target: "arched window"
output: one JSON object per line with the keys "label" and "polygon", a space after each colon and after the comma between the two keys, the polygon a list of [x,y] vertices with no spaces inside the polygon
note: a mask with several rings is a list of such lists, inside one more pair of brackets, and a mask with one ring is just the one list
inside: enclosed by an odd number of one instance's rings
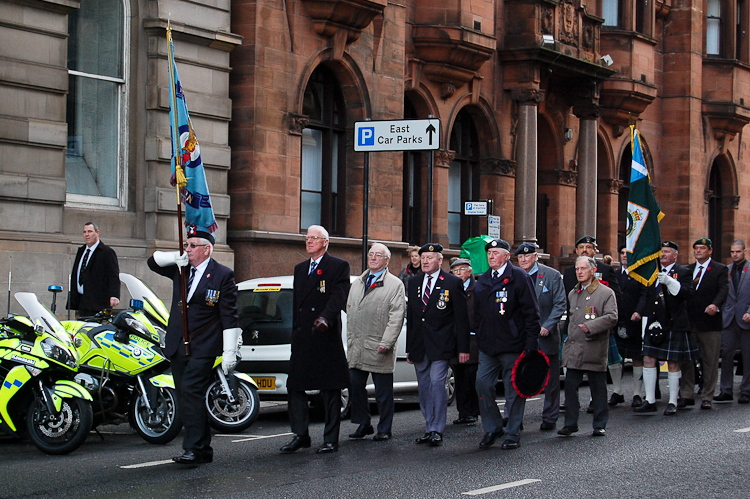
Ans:
{"label": "arched window", "polygon": [[474,121],[468,111],[464,110],[459,112],[453,127],[450,142],[450,149],[455,151],[455,158],[451,163],[449,169],[448,200],[448,232],[449,244],[457,246],[469,238],[478,235],[478,217],[462,215],[464,202],[474,199],[479,193],[479,180],[480,176],[479,157],[479,144],[478,135]]}
{"label": "arched window", "polygon": [[128,31],[125,27],[127,5],[121,0],[81,0],[80,7],[69,15],[68,61],[69,87],[67,106],[68,142],[65,160],[68,202],[118,207],[125,207],[124,195],[127,178],[126,161],[127,101],[127,41]]}
{"label": "arched window", "polygon": [[303,113],[309,117],[308,127],[303,130],[301,160],[301,201],[300,229],[304,230],[312,224],[322,225],[332,234],[343,234],[345,215],[345,152],[346,142],[345,135],[346,125],[343,96],[339,85],[333,73],[326,67],[320,66],[313,72],[304,94]]}

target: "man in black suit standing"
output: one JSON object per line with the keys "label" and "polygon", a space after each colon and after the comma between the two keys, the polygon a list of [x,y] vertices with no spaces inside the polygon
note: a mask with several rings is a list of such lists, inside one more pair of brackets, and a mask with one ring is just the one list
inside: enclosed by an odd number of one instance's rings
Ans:
{"label": "man in black suit standing", "polygon": [[[695,293],[687,302],[687,309],[691,327],[691,339],[696,343],[699,350],[702,376],[701,393],[701,409],[711,409],[714,392],[718,379],[718,366],[721,346],[722,324],[722,311],[729,289],[728,269],[726,265],[712,259],[712,241],[707,238],[699,238],[693,245],[696,262],[687,266],[693,277]],[[694,405],[695,387],[695,373],[694,362],[686,361],[681,363],[682,378],[677,408],[681,409]]]}
{"label": "man in black suit standing", "polygon": [[469,359],[466,363],[460,363],[457,358],[451,359],[451,367],[454,373],[456,407],[458,411],[458,417],[452,424],[475,424],[480,414],[478,396],[475,388],[479,354],[475,331],[476,327],[473,321],[473,312],[475,279],[470,260],[463,258],[456,258],[450,265],[452,274],[462,279],[467,302],[467,307],[471,324]]}
{"label": "man in black suit standing", "polygon": [[[199,464],[212,462],[211,431],[204,401],[206,391],[210,382],[214,363],[217,356],[222,356],[222,368],[227,375],[236,365],[236,354],[242,329],[238,327],[237,300],[237,290],[233,271],[211,259],[215,237],[207,231],[191,226],[188,230],[184,253],[156,251],[148,260],[150,270],[173,280],[173,294],[164,352],[170,358],[185,431],[183,442],[184,453],[172,460],[179,464]],[[191,355],[186,355],[184,344],[181,295],[183,274],[186,280],[187,318]],[[182,275],[179,267],[186,267]]]}
{"label": "man in black suit standing", "polygon": [[320,390],[325,413],[324,443],[316,452],[322,454],[337,452],[341,417],[341,390],[348,387],[350,375],[342,340],[341,312],[345,309],[350,285],[350,267],[347,261],[331,256],[327,251],[329,240],[328,232],[321,226],[313,225],[308,228],[306,239],[306,249],[310,258],[296,265],[294,269],[293,298],[293,318],[290,366],[287,384],[289,396],[289,413],[291,429],[295,436],[291,442],[280,449],[282,453],[291,453],[312,446],[308,430],[309,422],[309,411],[306,390]]}
{"label": "man in black suit standing", "polygon": [[440,269],[443,259],[441,244],[429,243],[419,249],[423,274],[411,279],[408,284],[406,360],[415,367],[418,385],[420,406],[426,423],[424,435],[416,439],[417,444],[428,443],[433,446],[442,445],[447,413],[447,397],[445,386],[450,360],[458,355],[459,363],[465,363],[469,360],[470,326],[466,297],[461,279]]}
{"label": "man in black suit standing", "polygon": [[84,245],[79,247],[73,265],[71,283],[69,309],[79,311],[79,317],[92,316],[105,309],[111,309],[119,304],[120,291],[119,268],[117,256],[114,250],[99,240],[100,232],[97,225],[92,222],[87,222],[83,228]]}

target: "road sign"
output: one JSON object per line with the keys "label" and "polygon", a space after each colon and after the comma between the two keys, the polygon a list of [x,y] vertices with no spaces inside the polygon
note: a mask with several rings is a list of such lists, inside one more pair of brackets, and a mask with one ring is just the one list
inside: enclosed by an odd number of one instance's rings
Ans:
{"label": "road sign", "polygon": [[500,222],[501,216],[488,215],[488,235],[494,239],[500,239]]}
{"label": "road sign", "polygon": [[464,215],[475,215],[486,216],[488,213],[488,201],[466,201],[464,209]]}
{"label": "road sign", "polygon": [[354,130],[355,134],[354,150],[358,152],[383,151],[432,150],[438,150],[440,141],[440,119],[425,119],[421,120],[374,121],[356,122]]}

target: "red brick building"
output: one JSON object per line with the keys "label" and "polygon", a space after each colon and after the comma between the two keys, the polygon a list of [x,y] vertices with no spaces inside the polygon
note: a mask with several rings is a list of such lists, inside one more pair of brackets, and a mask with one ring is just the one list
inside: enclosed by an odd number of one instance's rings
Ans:
{"label": "red brick building", "polygon": [[[232,100],[230,193],[231,207],[227,239],[234,252],[238,279],[287,273],[305,256],[302,234],[310,223],[319,223],[330,229],[333,253],[348,257],[355,272],[359,269],[362,231],[364,154],[353,151],[353,126],[356,121],[438,117],[441,121],[441,147],[434,155],[432,239],[455,249],[467,238],[487,232],[486,219],[461,214],[464,200],[491,199],[501,220],[501,236],[515,244],[536,240],[555,264],[565,263],[579,234],[596,234],[601,252],[614,254],[623,240],[630,162],[630,123],[641,130],[646,161],[665,217],[661,234],[683,245],[680,262],[690,259],[689,242],[707,235],[715,241],[715,256],[727,261],[729,244],[736,238],[745,238],[750,215],[747,141],[742,133],[750,115],[750,11],[746,0],[657,1],[637,0],[410,0],[400,3],[377,0],[233,0],[231,10],[231,31],[244,39],[231,53],[230,96]],[[398,257],[408,243],[427,243],[427,152],[383,152],[370,155],[369,238],[387,243]],[[391,270],[398,271],[405,261],[394,257]]]}

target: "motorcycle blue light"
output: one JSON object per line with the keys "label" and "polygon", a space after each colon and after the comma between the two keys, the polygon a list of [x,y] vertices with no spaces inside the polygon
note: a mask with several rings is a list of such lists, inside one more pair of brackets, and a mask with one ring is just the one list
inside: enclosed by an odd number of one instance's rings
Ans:
{"label": "motorcycle blue light", "polygon": [[131,308],[138,310],[143,310],[144,306],[143,300],[131,299],[130,304]]}

